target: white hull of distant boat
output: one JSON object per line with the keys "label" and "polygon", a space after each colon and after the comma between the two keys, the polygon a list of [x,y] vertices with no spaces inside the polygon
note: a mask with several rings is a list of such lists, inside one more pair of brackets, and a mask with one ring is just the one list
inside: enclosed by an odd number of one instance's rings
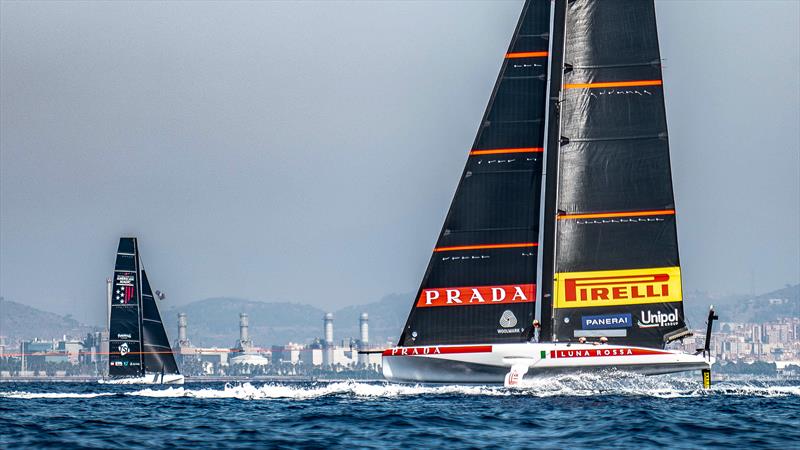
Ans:
{"label": "white hull of distant boat", "polygon": [[114,378],[102,380],[99,383],[108,384],[160,384],[183,385],[185,380],[184,376],[179,374],[146,374],[145,376],[139,377]]}
{"label": "white hull of distant boat", "polygon": [[386,379],[396,382],[505,384],[514,385],[522,379],[557,373],[594,371],[612,369],[641,374],[652,375],[709,369],[712,362],[701,354],[694,355],[683,352],[630,346],[563,343],[521,343],[514,344],[396,347],[383,351],[383,374]]}

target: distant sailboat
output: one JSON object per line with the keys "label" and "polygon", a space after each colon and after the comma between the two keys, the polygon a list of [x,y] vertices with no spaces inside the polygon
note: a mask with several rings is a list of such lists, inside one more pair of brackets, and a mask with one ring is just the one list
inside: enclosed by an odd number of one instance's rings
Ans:
{"label": "distant sailboat", "polygon": [[133,237],[123,237],[119,241],[110,300],[109,331],[109,379],[105,382],[119,384],[139,383],[152,384],[183,384],[184,376],[180,374],[148,279],[140,261],[137,238]]}
{"label": "distant sailboat", "polygon": [[[707,346],[694,355],[665,349],[667,343],[690,335],[685,324],[664,99],[654,4],[652,0],[526,0],[521,15],[442,230],[398,345],[383,352],[383,369],[386,379],[405,382],[516,383],[526,374],[611,368],[647,374],[704,370],[704,382],[712,361]],[[709,313],[709,329],[715,317]]]}

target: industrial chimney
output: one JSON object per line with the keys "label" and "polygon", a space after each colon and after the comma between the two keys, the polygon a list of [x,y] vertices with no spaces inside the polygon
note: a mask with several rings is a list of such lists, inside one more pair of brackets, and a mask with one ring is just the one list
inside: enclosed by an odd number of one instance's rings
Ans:
{"label": "industrial chimney", "polygon": [[249,337],[249,321],[247,313],[240,313],[240,331],[239,348],[244,351],[248,350],[252,347],[252,343]]}
{"label": "industrial chimney", "polygon": [[[362,313],[359,320],[360,328],[360,341],[359,350],[365,351],[368,350],[369,342],[369,336],[368,313]],[[366,365],[369,363],[369,355],[363,353],[358,355],[359,364]]]}
{"label": "industrial chimney", "polygon": [[331,366],[333,363],[333,313],[326,313],[323,320],[324,324],[324,340],[323,361],[323,365],[327,366]]}
{"label": "industrial chimney", "polygon": [[186,313],[178,313],[178,331],[179,335],[178,342],[178,347],[189,347],[190,345],[187,335],[187,317]]}

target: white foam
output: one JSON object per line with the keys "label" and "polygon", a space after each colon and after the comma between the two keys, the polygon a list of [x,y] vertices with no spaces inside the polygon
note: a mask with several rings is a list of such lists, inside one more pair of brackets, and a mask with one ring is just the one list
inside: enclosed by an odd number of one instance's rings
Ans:
{"label": "white foam", "polygon": [[[257,386],[251,383],[228,384],[221,388],[182,387],[148,388],[124,393],[130,396],[158,398],[185,398],[259,400],[282,399],[306,400],[329,396],[343,396],[367,399],[449,395],[468,396],[527,396],[532,397],[625,395],[664,398],[696,397],[717,395],[728,396],[777,397],[800,396],[800,385],[774,385],[780,381],[772,380],[754,379],[718,382],[709,390],[701,389],[699,377],[649,377],[621,372],[606,373],[585,373],[526,379],[519,386],[509,389],[501,386],[427,385],[413,385],[382,383],[369,383],[353,381],[318,383],[310,385],[269,383]],[[13,391],[0,393],[0,397],[13,398],[88,398],[117,395],[113,393],[36,393]]]}

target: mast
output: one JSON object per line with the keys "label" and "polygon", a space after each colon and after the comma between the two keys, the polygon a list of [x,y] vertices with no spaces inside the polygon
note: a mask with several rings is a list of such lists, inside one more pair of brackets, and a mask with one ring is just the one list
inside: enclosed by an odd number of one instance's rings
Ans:
{"label": "mast", "polygon": [[541,311],[540,316],[541,330],[540,334],[542,342],[553,339],[553,328],[552,317],[555,267],[556,231],[559,154],[561,135],[560,125],[562,84],[564,67],[565,24],[566,20],[567,0],[553,0],[553,22],[551,30],[551,48],[547,111],[547,140],[545,146],[545,165],[543,189],[543,237],[541,249],[542,254],[541,281]]}
{"label": "mast", "polygon": [[140,373],[143,377],[145,373],[144,354],[145,351],[143,343],[144,339],[142,313],[143,315],[142,298],[142,275],[141,264],[138,246],[138,239],[133,238],[135,251],[136,277],[136,281],[137,285],[136,292],[138,308],[138,321],[140,342],[139,343],[139,349]]}

